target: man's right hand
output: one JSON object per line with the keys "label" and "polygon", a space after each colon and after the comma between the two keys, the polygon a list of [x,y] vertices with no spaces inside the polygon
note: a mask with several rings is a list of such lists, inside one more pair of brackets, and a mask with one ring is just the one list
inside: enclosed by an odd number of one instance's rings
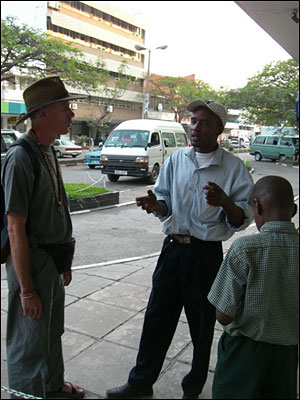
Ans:
{"label": "man's right hand", "polygon": [[23,310],[23,314],[25,317],[29,317],[35,319],[40,319],[42,315],[42,303],[40,298],[37,294],[36,292],[33,292],[32,296],[28,297],[20,295],[21,299],[21,302]]}
{"label": "man's right hand", "polygon": [[147,190],[148,196],[140,197],[136,198],[136,202],[138,207],[142,207],[142,209],[146,210],[147,213],[151,213],[159,211],[159,204],[155,195],[151,190]]}

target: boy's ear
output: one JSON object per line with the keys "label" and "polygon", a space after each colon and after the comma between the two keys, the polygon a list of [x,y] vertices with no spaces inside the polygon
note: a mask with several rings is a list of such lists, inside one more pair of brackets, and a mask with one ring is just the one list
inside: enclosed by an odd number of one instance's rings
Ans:
{"label": "boy's ear", "polygon": [[258,215],[262,215],[263,209],[261,202],[258,200],[260,199],[254,198],[253,201],[254,206],[256,209]]}
{"label": "boy's ear", "polygon": [[297,211],[297,204],[294,203],[294,213],[293,211],[292,217],[294,217],[296,215]]}

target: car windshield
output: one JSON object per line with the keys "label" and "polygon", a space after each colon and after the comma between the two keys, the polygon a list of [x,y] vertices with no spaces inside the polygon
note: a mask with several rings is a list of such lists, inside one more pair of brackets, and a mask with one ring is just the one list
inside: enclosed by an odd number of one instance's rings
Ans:
{"label": "car windshield", "polygon": [[73,142],[68,141],[64,140],[61,140],[61,144],[64,145],[71,146],[75,146]]}
{"label": "car windshield", "polygon": [[108,138],[105,143],[105,147],[146,147],[148,141],[149,135],[149,131],[141,130],[113,130],[110,134]]}
{"label": "car windshield", "polygon": [[9,134],[1,133],[1,135],[6,145],[9,146],[14,143],[15,139],[15,136]]}

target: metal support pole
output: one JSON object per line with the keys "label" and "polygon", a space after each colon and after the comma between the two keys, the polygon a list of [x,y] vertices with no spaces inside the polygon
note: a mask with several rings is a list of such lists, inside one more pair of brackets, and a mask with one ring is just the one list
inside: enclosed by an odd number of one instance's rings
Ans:
{"label": "metal support pole", "polygon": [[150,72],[150,63],[151,53],[151,49],[148,49],[148,66],[146,84],[146,89],[144,101],[144,113],[143,118],[146,119],[148,118],[149,107],[150,99],[149,90]]}

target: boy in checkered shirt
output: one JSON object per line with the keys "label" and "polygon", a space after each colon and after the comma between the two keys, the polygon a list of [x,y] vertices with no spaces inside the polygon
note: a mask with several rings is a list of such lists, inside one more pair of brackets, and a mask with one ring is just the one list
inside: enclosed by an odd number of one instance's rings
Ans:
{"label": "boy in checkered shirt", "polygon": [[297,399],[298,336],[299,274],[299,235],[291,220],[298,210],[294,202],[292,187],[286,179],[276,176],[265,176],[255,184],[252,197],[252,208],[259,234],[239,237],[232,245],[225,258],[208,295],[208,299],[216,308],[216,317],[225,330],[218,343],[218,356],[213,385],[212,398],[225,399],[257,398],[288,399]]}

